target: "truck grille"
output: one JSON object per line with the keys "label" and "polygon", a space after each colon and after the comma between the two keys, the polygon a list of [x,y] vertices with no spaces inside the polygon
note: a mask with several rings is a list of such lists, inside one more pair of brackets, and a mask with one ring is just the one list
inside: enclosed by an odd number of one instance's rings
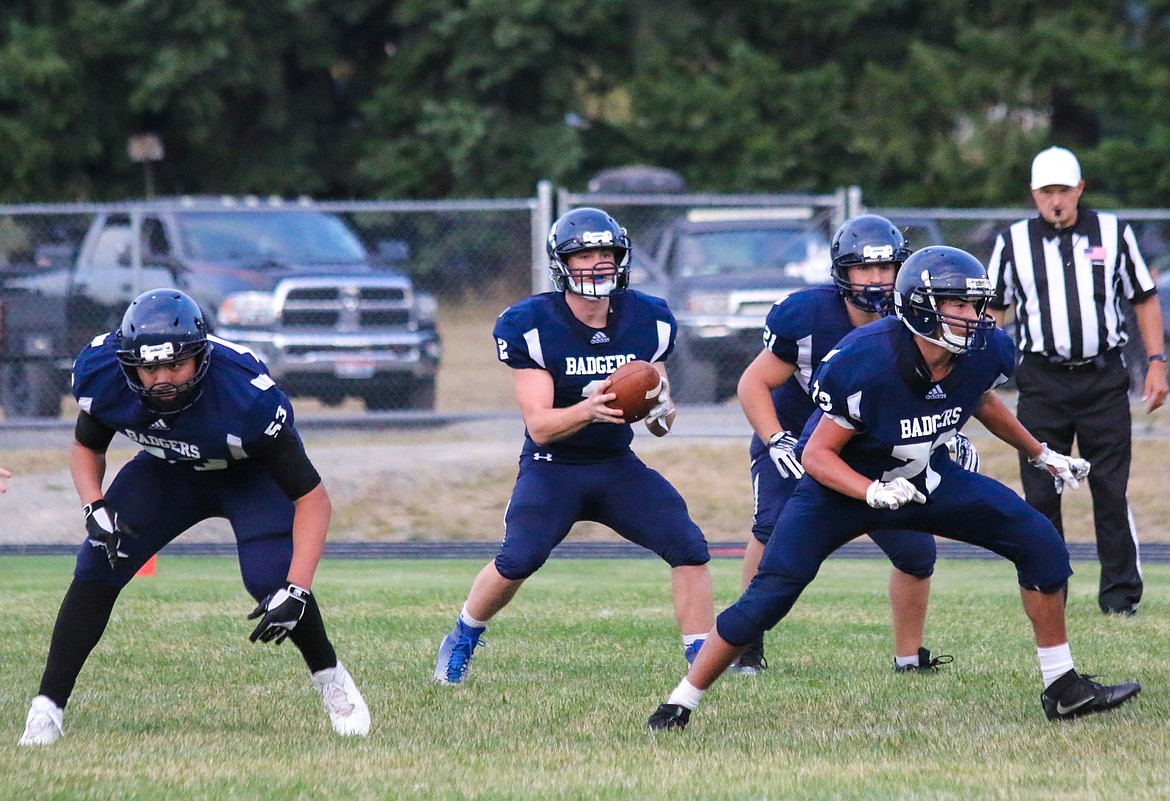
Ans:
{"label": "truck grille", "polygon": [[406,288],[399,285],[389,285],[349,283],[332,285],[310,284],[294,284],[290,282],[284,291],[281,315],[281,327],[285,330],[314,330],[327,329],[351,332],[360,330],[407,326],[411,321],[411,299]]}

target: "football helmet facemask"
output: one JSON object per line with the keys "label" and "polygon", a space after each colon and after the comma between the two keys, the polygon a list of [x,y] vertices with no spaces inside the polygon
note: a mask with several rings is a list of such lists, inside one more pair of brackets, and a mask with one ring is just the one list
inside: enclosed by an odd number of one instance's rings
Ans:
{"label": "football helmet facemask", "polygon": [[[930,246],[913,253],[900,268],[895,282],[894,303],[896,314],[911,331],[926,340],[957,354],[986,347],[989,335],[996,325],[992,317],[986,314],[986,307],[993,293],[992,285],[983,266],[975,257],[960,249],[943,246]],[[942,301],[949,298],[957,298],[971,302],[977,313],[976,319],[940,312]]]}
{"label": "football helmet facemask", "polygon": [[[201,395],[200,383],[209,369],[212,345],[207,339],[207,330],[201,310],[189,296],[176,289],[158,289],[145,292],[132,302],[125,313],[117,334],[118,342],[117,358],[123,369],[128,383],[147,409],[157,414],[174,414],[192,406]],[[148,388],[143,385],[136,368],[167,365],[195,358],[195,372],[191,378],[179,384],[160,382]]]}
{"label": "football helmet facemask", "polygon": [[[582,207],[572,210],[558,219],[551,227],[546,247],[550,262],[553,283],[559,291],[569,291],[587,298],[598,299],[624,291],[628,286],[631,243],[626,231],[607,213],[595,208]],[[566,259],[571,254],[604,247],[614,251],[616,262],[600,262],[588,271],[570,271]]]}
{"label": "football helmet facemask", "polygon": [[903,234],[887,219],[878,215],[862,215],[846,222],[838,229],[831,242],[831,276],[841,295],[851,304],[864,312],[882,314],[890,314],[894,284],[863,284],[850,281],[849,268],[859,265],[889,263],[899,269],[911,253]]}

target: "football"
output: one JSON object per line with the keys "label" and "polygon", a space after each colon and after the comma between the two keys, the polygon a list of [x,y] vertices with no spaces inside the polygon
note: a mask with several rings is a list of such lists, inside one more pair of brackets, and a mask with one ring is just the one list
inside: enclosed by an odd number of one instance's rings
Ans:
{"label": "football", "polygon": [[625,422],[630,423],[636,422],[646,417],[657,403],[660,389],[660,374],[648,361],[634,360],[626,363],[613,372],[609,377],[611,383],[608,391],[618,396],[606,405],[623,411]]}

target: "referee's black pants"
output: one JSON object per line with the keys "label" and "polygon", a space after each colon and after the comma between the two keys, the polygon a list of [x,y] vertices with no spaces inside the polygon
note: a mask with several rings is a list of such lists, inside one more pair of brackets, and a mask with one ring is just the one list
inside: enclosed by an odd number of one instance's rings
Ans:
{"label": "referee's black pants", "polygon": [[[1075,439],[1078,454],[1092,464],[1088,482],[1091,493],[1097,546],[1101,567],[1099,605],[1104,612],[1126,612],[1137,608],[1143,589],[1137,534],[1126,498],[1132,455],[1132,429],[1128,390],[1128,375],[1118,348],[1104,354],[1103,364],[1070,368],[1052,364],[1041,354],[1025,354],[1017,372],[1018,399],[1017,418],[1034,436],[1055,451],[1069,455]],[[1027,502],[1050,519],[1063,537],[1060,497],[1050,476],[1030,465],[1025,457],[1020,457],[1021,480]]]}

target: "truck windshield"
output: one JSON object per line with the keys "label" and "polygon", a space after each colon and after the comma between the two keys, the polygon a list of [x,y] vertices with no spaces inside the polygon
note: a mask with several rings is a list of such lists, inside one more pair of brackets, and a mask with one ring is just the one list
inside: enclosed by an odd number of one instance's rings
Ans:
{"label": "truck windshield", "polygon": [[673,272],[679,277],[692,277],[767,271],[776,271],[788,277],[811,283],[819,283],[829,278],[829,243],[818,232],[790,229],[742,229],[689,233],[679,239]]}
{"label": "truck windshield", "polygon": [[283,263],[309,264],[320,263],[361,262],[366,258],[366,251],[359,239],[340,218],[330,214],[303,210],[244,211],[184,212],[176,216],[186,251],[195,258],[207,260],[272,260]]}

